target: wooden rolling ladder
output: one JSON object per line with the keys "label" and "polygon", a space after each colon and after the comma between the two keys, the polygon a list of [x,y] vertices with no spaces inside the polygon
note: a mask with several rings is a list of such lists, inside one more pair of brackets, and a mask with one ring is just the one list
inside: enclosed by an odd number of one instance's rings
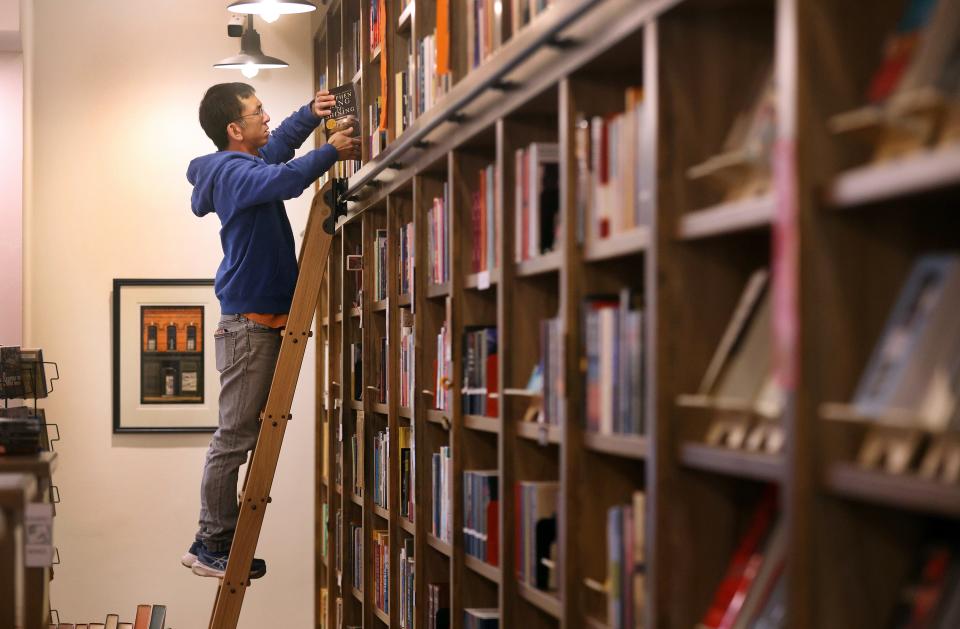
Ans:
{"label": "wooden rolling ladder", "polygon": [[246,589],[250,585],[249,574],[267,505],[271,502],[270,494],[286,426],[291,417],[290,411],[308,339],[312,336],[311,325],[318,302],[322,277],[326,270],[329,252],[338,217],[345,213],[345,207],[339,203],[340,194],[345,187],[344,182],[334,179],[324,185],[313,199],[299,258],[299,274],[286,327],[282,331],[282,343],[265,408],[261,413],[259,436],[247,470],[240,501],[240,510],[225,574],[219,584],[209,624],[209,629],[236,629]]}

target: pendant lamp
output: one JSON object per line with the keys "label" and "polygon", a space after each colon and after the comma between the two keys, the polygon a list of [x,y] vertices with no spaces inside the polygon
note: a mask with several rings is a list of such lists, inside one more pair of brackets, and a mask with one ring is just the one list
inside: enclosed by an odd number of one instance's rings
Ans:
{"label": "pendant lamp", "polygon": [[305,0],[236,0],[228,6],[228,10],[235,13],[245,13],[258,15],[268,23],[276,21],[281,15],[311,12],[317,8],[312,2]]}
{"label": "pendant lamp", "polygon": [[257,75],[260,69],[288,68],[287,63],[277,58],[264,55],[261,48],[260,36],[253,26],[253,15],[249,14],[247,18],[247,24],[241,36],[241,50],[240,54],[222,60],[213,66],[217,68],[228,69],[239,69],[245,77],[252,78]]}

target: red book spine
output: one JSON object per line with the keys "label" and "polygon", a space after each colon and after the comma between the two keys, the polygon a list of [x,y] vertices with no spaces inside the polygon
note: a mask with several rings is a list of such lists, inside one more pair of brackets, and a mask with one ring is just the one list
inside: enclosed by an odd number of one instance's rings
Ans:
{"label": "red book spine", "polygon": [[486,398],[486,410],[485,415],[488,417],[497,417],[499,412],[498,405],[498,397],[490,394],[498,392],[498,361],[497,354],[492,354],[487,357],[486,372],[487,395]]}

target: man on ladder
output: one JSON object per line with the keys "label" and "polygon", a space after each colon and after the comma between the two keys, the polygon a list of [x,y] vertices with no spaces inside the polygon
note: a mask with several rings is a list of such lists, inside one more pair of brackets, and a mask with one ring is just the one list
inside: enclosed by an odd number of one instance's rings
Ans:
{"label": "man on ladder", "polygon": [[[199,217],[215,211],[222,224],[220,233],[224,256],[216,275],[215,290],[223,312],[215,334],[216,367],[220,374],[219,426],[210,443],[203,470],[199,531],[181,563],[198,575],[224,578],[240,510],[236,498],[238,471],[257,442],[260,428],[258,421],[268,399],[298,278],[294,236],[282,201],[297,197],[338,160],[359,158],[359,140],[351,137],[352,127],[331,135],[327,144],[295,160],[294,153],[329,114],[336,100],[325,91],[318,92],[312,102],[292,114],[271,134],[269,128],[270,118],[252,87],[242,83],[216,84],[205,93],[199,109],[200,124],[219,151],[191,161],[186,176],[193,186],[192,211]],[[264,560],[253,559],[248,579],[260,578],[267,571]]]}

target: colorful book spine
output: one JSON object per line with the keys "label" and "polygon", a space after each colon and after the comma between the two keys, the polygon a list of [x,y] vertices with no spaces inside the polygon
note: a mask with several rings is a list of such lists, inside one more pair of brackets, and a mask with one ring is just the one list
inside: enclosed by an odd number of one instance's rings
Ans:
{"label": "colorful book spine", "polygon": [[434,198],[432,207],[428,211],[428,257],[430,265],[430,281],[434,284],[442,284],[448,281],[450,276],[450,261],[449,238],[450,228],[448,206],[448,191],[445,183],[443,197]]}
{"label": "colorful book spine", "polygon": [[377,607],[382,611],[387,612],[389,608],[389,532],[385,530],[374,530],[373,535],[373,553],[374,601]]}
{"label": "colorful book spine", "polygon": [[410,426],[400,426],[398,430],[400,465],[400,515],[410,521],[414,521],[414,495],[413,460],[414,452],[413,431]]}
{"label": "colorful book spine", "polygon": [[463,472],[464,516],[464,524],[463,528],[465,553],[493,565],[499,565],[499,479],[497,470],[468,470]]}
{"label": "colorful book spine", "polygon": [[493,271],[497,267],[496,248],[497,239],[494,202],[496,183],[496,168],[491,165],[478,172],[478,185],[473,195],[472,206],[472,247],[471,272],[476,273]]}
{"label": "colorful book spine", "polygon": [[399,393],[400,397],[399,404],[401,408],[412,408],[415,395],[414,387],[415,347],[414,328],[405,326],[400,328],[399,365],[400,371],[399,375],[400,383]]}
{"label": "colorful book spine", "polygon": [[399,237],[399,253],[400,257],[398,269],[400,274],[399,281],[399,291],[400,295],[412,296],[414,283],[414,261],[415,257],[414,240],[414,226],[411,221],[400,228]]}
{"label": "colorful book spine", "polygon": [[433,480],[432,489],[432,526],[431,530],[434,536],[448,543],[452,543],[452,520],[450,509],[452,502],[452,464],[451,451],[448,446],[442,446],[438,452],[432,455],[432,476]]}
{"label": "colorful book spine", "polygon": [[533,143],[527,147],[516,151],[514,156],[515,182],[515,258],[518,263],[552,252],[560,241],[561,226],[559,222],[559,149],[557,144]]}
{"label": "colorful book spine", "polygon": [[415,572],[414,539],[406,538],[400,551],[399,560],[399,611],[400,615],[399,622],[400,629],[414,629],[415,601]]}
{"label": "colorful book spine", "polygon": [[450,410],[452,400],[451,399],[449,383],[453,375],[453,370],[451,352],[451,340],[448,328],[444,323],[437,336],[437,346],[435,364],[435,373],[436,409],[441,410]]}
{"label": "colorful book spine", "polygon": [[635,297],[629,290],[617,296],[588,297],[584,302],[583,311],[586,358],[586,378],[585,415],[587,430],[603,434],[643,434],[642,412],[644,383],[642,364],[643,354],[643,312],[634,306]]}
{"label": "colorful book spine", "polygon": [[645,566],[645,494],[635,491],[631,505],[619,505],[609,508],[607,514],[607,567],[609,588],[608,592],[607,623],[611,629],[632,629],[640,624],[642,618],[645,598],[644,582]]}
{"label": "colorful book spine", "polygon": [[464,335],[464,351],[463,358],[464,364],[462,397],[464,414],[497,417],[499,410],[497,391],[498,391],[498,373],[497,328],[469,328]]}
{"label": "colorful book spine", "polygon": [[389,448],[389,427],[386,430],[378,432],[375,436],[374,440],[373,461],[373,470],[374,474],[373,489],[374,493],[373,498],[374,503],[384,509],[389,509],[388,490]]}

